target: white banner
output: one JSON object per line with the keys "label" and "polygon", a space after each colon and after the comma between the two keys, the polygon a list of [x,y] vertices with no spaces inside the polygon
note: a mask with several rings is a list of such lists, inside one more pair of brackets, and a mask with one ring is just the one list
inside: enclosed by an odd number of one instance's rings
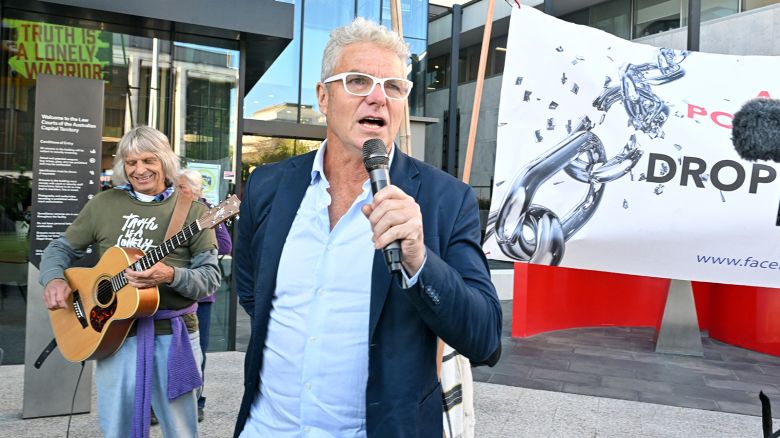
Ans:
{"label": "white banner", "polygon": [[780,97],[780,57],[742,57],[670,50],[633,43],[589,27],[573,25],[525,7],[512,12],[500,103],[494,189],[484,250],[490,258],[659,277],[762,286],[780,287],[780,179],[775,162],[749,162],[739,158],[731,142],[732,115],[751,97]]}

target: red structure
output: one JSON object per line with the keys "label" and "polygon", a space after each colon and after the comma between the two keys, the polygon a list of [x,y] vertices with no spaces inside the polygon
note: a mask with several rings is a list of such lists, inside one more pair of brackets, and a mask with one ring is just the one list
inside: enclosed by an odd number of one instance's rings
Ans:
{"label": "red structure", "polygon": [[[519,263],[515,263],[512,336],[525,337],[544,332],[571,328],[601,326],[619,326],[660,327],[670,280],[666,279]],[[780,289],[692,282],[700,330],[708,330],[713,339],[762,353],[780,356]]]}

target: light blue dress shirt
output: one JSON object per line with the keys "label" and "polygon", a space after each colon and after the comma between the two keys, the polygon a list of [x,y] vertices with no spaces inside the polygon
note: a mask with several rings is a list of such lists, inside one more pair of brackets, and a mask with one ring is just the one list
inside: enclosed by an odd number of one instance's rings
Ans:
{"label": "light blue dress shirt", "polygon": [[[253,403],[241,437],[365,437],[365,396],[368,373],[368,338],[372,267],[375,252],[370,223],[360,208],[373,200],[369,179],[363,185],[363,189],[346,213],[331,231],[328,208],[332,200],[327,190],[330,186],[323,170],[324,152],[327,146],[324,141],[315,157],[310,183],[295,217],[281,255],[260,376],[261,390]],[[419,272],[407,281],[409,285],[416,284]]]}

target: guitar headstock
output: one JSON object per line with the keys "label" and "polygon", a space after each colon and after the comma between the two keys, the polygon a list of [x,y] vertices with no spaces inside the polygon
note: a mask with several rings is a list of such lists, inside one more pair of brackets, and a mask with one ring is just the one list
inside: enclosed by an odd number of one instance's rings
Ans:
{"label": "guitar headstock", "polygon": [[210,209],[196,220],[202,229],[211,228],[215,227],[220,223],[238,214],[239,212],[240,201],[236,195],[232,195],[211,209]]}

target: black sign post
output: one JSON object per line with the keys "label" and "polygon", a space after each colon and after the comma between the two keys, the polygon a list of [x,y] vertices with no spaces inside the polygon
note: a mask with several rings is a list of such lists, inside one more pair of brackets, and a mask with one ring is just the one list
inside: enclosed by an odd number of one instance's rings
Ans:
{"label": "black sign post", "polygon": [[[27,310],[23,418],[69,414],[71,400],[76,390],[75,413],[90,412],[91,366],[86,367],[77,390],[76,383],[81,365],[68,362],[57,352],[52,353],[39,369],[33,367],[36,358],[53,337],[47,310],[42,301],[43,287],[39,285],[40,263],[41,255],[50,241],[60,236],[73,221],[86,202],[98,192],[99,188],[102,137],[104,84],[102,80],[74,78],[41,74],[37,76],[35,109],[32,211],[28,273],[28,295]],[[94,254],[85,258],[81,264],[94,265],[97,259]]]}

